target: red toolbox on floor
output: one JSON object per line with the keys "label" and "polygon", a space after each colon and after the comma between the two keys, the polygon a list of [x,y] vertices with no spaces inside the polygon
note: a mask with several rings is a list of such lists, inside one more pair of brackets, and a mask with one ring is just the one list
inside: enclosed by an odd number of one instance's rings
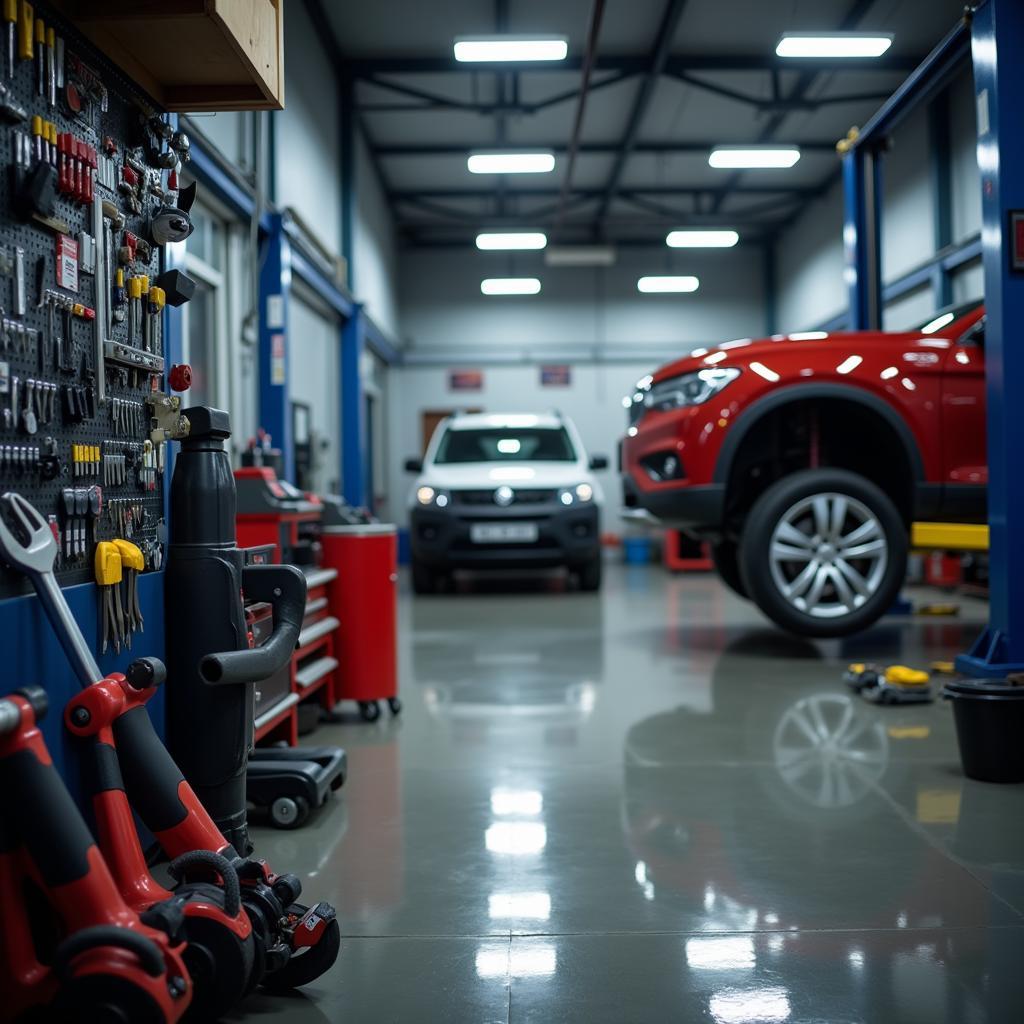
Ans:
{"label": "red toolbox on floor", "polygon": [[337,577],[332,583],[331,608],[341,624],[336,634],[335,655],[338,660],[336,698],[357,701],[364,720],[373,721],[380,716],[379,700],[387,700],[393,715],[399,712],[397,665],[397,528],[389,524],[324,526],[321,536],[323,568],[337,569]]}

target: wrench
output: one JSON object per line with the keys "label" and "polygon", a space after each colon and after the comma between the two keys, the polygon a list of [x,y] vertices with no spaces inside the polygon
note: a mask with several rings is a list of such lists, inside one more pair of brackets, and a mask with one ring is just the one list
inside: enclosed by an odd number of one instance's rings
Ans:
{"label": "wrench", "polygon": [[26,575],[32,584],[75,673],[84,688],[104,678],[57,582],[53,569],[58,547],[49,525],[35,507],[19,494],[10,491],[0,499],[0,555],[7,564]]}

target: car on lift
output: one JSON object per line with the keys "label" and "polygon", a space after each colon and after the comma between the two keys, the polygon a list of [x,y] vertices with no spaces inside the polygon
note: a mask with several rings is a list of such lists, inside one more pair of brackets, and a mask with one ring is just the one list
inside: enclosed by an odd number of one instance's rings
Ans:
{"label": "car on lift", "polygon": [[775,623],[800,635],[826,637],[848,635],[872,624],[893,605],[905,577],[911,522],[918,520],[985,522],[987,473],[985,415],[984,308],[977,302],[944,310],[913,331],[810,332],[725,342],[713,348],[698,348],[640,381],[628,402],[630,423],[619,449],[625,508],[707,540],[719,575],[733,591],[752,600]]}
{"label": "car on lift", "polygon": [[413,588],[416,593],[432,593],[457,569],[509,569],[565,567],[578,576],[581,590],[596,591],[601,585],[600,508],[604,498],[594,471],[608,467],[607,457],[588,457],[573,422],[559,414],[499,414],[467,413],[450,416],[437,426],[423,459],[407,459],[405,470],[418,474],[409,499]]}

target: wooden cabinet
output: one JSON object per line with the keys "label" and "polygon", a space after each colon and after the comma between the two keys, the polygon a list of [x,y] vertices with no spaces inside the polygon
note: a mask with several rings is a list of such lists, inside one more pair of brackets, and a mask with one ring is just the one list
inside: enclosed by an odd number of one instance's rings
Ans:
{"label": "wooden cabinet", "polygon": [[277,109],[284,107],[283,0],[64,0],[54,3],[109,58],[152,95],[163,108],[172,112]]}

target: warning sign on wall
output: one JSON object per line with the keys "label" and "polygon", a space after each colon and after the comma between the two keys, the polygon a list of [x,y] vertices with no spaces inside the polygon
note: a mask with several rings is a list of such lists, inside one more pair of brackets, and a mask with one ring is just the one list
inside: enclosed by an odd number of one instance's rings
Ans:
{"label": "warning sign on wall", "polygon": [[61,287],[74,292],[78,292],[79,250],[77,241],[66,235],[58,235],[56,242],[56,274],[57,284]]}

